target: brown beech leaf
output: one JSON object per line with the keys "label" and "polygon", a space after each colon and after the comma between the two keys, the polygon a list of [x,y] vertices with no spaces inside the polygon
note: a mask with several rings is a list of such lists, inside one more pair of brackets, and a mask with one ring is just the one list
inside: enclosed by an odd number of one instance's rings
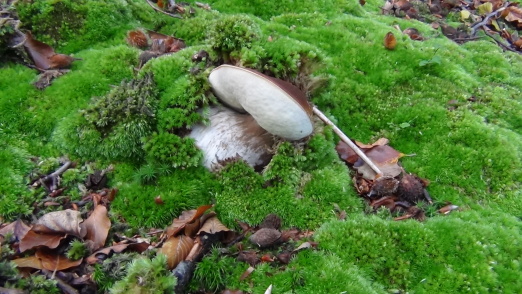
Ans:
{"label": "brown beech leaf", "polygon": [[21,219],[18,220],[9,224],[1,229],[0,230],[0,235],[4,236],[4,237],[8,234],[12,234],[16,239],[17,240],[21,240],[27,233],[30,229],[30,227],[26,225]]}
{"label": "brown beech leaf", "polygon": [[51,271],[58,271],[66,269],[80,265],[84,259],[73,261],[64,256],[53,254],[49,252],[38,251],[33,256],[11,260],[19,267],[27,267],[37,269],[45,269]]}
{"label": "brown beech leaf", "polygon": [[355,142],[357,146],[363,149],[369,149],[377,146],[381,146],[386,145],[389,143],[389,139],[382,137],[383,138],[379,138],[378,140],[371,144],[366,144],[356,141]]}
{"label": "brown beech leaf", "polygon": [[24,237],[20,240],[19,247],[20,252],[23,252],[29,249],[39,246],[45,246],[52,249],[56,248],[60,243],[60,241],[68,235],[61,233],[38,233],[33,230],[31,230],[26,233]]}
{"label": "brown beech leaf", "polygon": [[105,257],[109,256],[114,253],[120,253],[127,250],[136,252],[141,253],[148,249],[150,244],[146,242],[142,242],[138,243],[132,243],[118,244],[108,247],[99,250],[94,253],[86,258],[87,264],[92,264],[96,263],[101,259],[105,259]]}
{"label": "brown beech leaf", "polygon": [[359,158],[359,157],[352,148],[350,148],[348,144],[340,140],[336,147],[336,150],[339,155],[341,159],[349,163],[350,164],[354,164]]}
{"label": "brown beech leaf", "polygon": [[385,48],[389,50],[393,50],[395,49],[397,45],[397,41],[393,33],[392,32],[388,32],[385,37],[384,40],[384,44]]}
{"label": "brown beech leaf", "polygon": [[69,68],[74,60],[81,60],[67,55],[61,54],[57,54],[52,47],[48,45],[33,38],[32,34],[29,31],[26,35],[26,41],[24,44],[25,49],[37,67],[44,70],[53,69],[62,69]]}
{"label": "brown beech leaf", "polygon": [[506,19],[506,21],[512,22],[520,29],[522,26],[522,8],[521,8],[514,6],[509,6],[502,12],[502,16]]}
{"label": "brown beech leaf", "polygon": [[82,232],[85,232],[84,240],[88,240],[93,241],[93,245],[92,250],[96,250],[104,246],[110,228],[111,226],[111,222],[107,214],[107,208],[102,205],[98,205],[94,210],[90,216],[81,224]]}
{"label": "brown beech leaf", "polygon": [[39,218],[31,230],[41,233],[63,233],[74,236],[79,237],[84,237],[81,231],[80,224],[83,220],[81,217],[81,213],[78,211],[67,209],[68,210],[57,211],[48,213]]}
{"label": "brown beech leaf", "polygon": [[221,232],[226,232],[231,230],[224,226],[216,216],[215,216],[207,220],[206,220],[206,221],[200,229],[197,234],[199,235],[204,233],[207,234],[215,234]]}
{"label": "brown beech leaf", "polygon": [[[395,177],[401,174],[403,170],[397,163],[398,161],[404,154],[399,152],[386,144],[381,146],[377,146],[365,152],[365,153],[372,161],[376,165],[377,165],[382,172],[384,176]],[[365,163],[360,159],[354,164],[354,168],[366,179],[370,180],[374,180],[377,174]]]}
{"label": "brown beech leaf", "polygon": [[161,253],[167,256],[167,263],[170,269],[174,269],[177,265],[187,257],[194,244],[194,240],[191,238],[184,235],[180,235],[178,236],[169,238],[158,251],[158,253]]}
{"label": "brown beech leaf", "polygon": [[173,222],[166,230],[165,234],[168,238],[178,233],[185,228],[185,225],[194,221],[204,214],[206,210],[212,207],[212,205],[205,205],[199,207],[195,210],[183,211],[181,215],[177,218],[173,220]]}

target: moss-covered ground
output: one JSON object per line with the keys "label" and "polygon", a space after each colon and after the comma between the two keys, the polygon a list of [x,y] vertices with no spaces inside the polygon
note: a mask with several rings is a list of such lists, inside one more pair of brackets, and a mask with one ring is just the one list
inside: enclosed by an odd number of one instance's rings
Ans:
{"label": "moss-covered ground", "polygon": [[[26,189],[30,173],[37,164],[33,158],[54,158],[65,155],[79,162],[92,161],[99,169],[114,164],[109,183],[120,190],[111,207],[112,219],[126,222],[133,228],[164,227],[183,210],[212,202],[222,222],[235,229],[237,220],[257,225],[267,213],[278,213],[284,226],[315,230],[319,250],[300,252],[284,270],[263,263],[246,281],[238,280],[248,265],[214,254],[201,261],[192,286],[217,290],[225,286],[262,294],[271,283],[277,293],[521,293],[522,284],[522,55],[504,51],[486,39],[458,45],[424,23],[380,15],[381,0],[369,0],[363,8],[358,1],[247,1],[230,0],[210,1],[211,11],[196,8],[196,14],[177,19],[154,12],[143,0],[19,1],[17,9],[24,28],[32,30],[36,38],[53,45],[57,51],[84,59],[74,63],[71,72],[55,80],[52,85],[41,91],[32,86],[37,72],[19,64],[7,63],[0,66],[0,213],[5,221],[31,215],[35,194]],[[338,139],[317,121],[315,134],[305,146],[283,143],[278,146],[274,158],[262,174],[241,163],[234,163],[214,175],[199,165],[200,155],[190,140],[178,136],[171,130],[187,128],[201,119],[196,110],[217,102],[208,93],[207,67],[192,75],[192,54],[205,48],[213,60],[224,59],[291,80],[310,63],[313,76],[327,80],[310,98],[352,138],[366,143],[386,136],[394,148],[406,154],[417,154],[400,160],[406,170],[430,180],[429,191],[436,204],[426,208],[430,217],[423,223],[411,220],[395,223],[387,212],[370,215],[353,187],[351,173],[333,149]],[[184,39],[188,47],[177,53],[152,60],[138,71],[139,51],[125,44],[126,31],[137,28],[147,28]],[[122,110],[113,110],[102,98],[121,99],[126,86],[127,96],[148,101],[151,112],[129,111],[132,101]],[[417,28],[427,39],[415,42],[392,26]],[[137,94],[130,81],[150,77],[151,92]],[[399,40],[396,50],[385,50],[382,39],[391,30]],[[433,212],[449,201],[461,208],[444,217]],[[335,206],[347,212],[346,220],[336,220]],[[88,113],[96,113],[108,123],[100,127]],[[165,205],[156,205],[154,198],[160,195]],[[438,55],[441,62],[428,62]]]}

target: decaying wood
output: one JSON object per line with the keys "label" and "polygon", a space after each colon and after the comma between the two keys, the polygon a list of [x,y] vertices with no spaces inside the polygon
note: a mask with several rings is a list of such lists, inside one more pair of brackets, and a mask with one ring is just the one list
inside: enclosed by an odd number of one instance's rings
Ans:
{"label": "decaying wood", "polygon": [[328,125],[332,126],[334,131],[341,139],[344,142],[366,163],[369,165],[372,170],[376,172],[378,176],[382,176],[383,174],[381,170],[367,157],[363,151],[358,148],[356,144],[355,144],[329,119],[316,107],[314,105],[313,109],[313,113],[317,115],[320,119]]}

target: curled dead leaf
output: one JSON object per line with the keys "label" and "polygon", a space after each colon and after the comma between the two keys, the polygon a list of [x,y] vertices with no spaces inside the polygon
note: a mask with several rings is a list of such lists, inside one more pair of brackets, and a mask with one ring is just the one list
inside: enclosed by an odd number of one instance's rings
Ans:
{"label": "curled dead leaf", "polygon": [[392,32],[388,32],[385,37],[384,40],[384,44],[385,48],[389,50],[393,50],[395,49],[397,45],[397,41],[393,33]]}
{"label": "curled dead leaf", "polygon": [[83,232],[81,232],[80,224],[83,220],[81,217],[81,213],[78,211],[67,209],[68,210],[57,211],[48,213],[39,218],[33,227],[32,230],[39,233],[63,233],[69,235],[75,236],[80,238],[84,236]]}
{"label": "curled dead leaf", "polygon": [[108,235],[109,230],[111,226],[111,222],[107,214],[107,208],[102,205],[98,205],[94,210],[90,216],[80,225],[85,235],[84,239],[92,241],[93,245],[92,250],[96,250],[100,248],[104,245]]}
{"label": "curled dead leaf", "polygon": [[187,257],[192,248],[194,244],[194,240],[191,238],[184,235],[180,235],[178,236],[169,238],[157,252],[163,254],[167,256],[167,262],[169,269],[173,269],[182,261]]}
{"label": "curled dead leaf", "polygon": [[30,227],[26,225],[21,219],[18,220],[7,225],[0,229],[0,235],[5,237],[7,234],[11,234],[15,239],[19,241],[20,240],[25,236],[30,229]]}
{"label": "curled dead leaf", "polygon": [[166,229],[165,236],[170,237],[175,235],[185,228],[185,225],[188,223],[194,222],[196,219],[203,215],[206,211],[212,207],[212,205],[206,205],[198,207],[196,210],[183,211],[181,215],[178,218],[174,219],[172,224]]}
{"label": "curled dead leaf", "polygon": [[69,68],[74,60],[81,60],[64,54],[60,54],[56,53],[52,47],[48,45],[33,38],[32,34],[29,32],[25,34],[26,40],[24,46],[28,54],[35,64],[35,66],[43,70],[54,69],[62,69]]}

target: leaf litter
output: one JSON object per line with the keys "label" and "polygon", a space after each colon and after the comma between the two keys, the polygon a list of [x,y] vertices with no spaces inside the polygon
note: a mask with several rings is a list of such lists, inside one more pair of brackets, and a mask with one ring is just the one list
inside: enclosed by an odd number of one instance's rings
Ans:
{"label": "leaf litter", "polygon": [[[432,24],[432,28],[438,30],[448,38],[460,44],[470,41],[488,38],[494,42],[505,51],[510,51],[522,53],[522,39],[521,35],[522,25],[522,9],[520,3],[501,0],[472,0],[468,1],[436,0],[425,1],[421,0],[386,0],[381,8],[382,14],[408,19],[414,19]],[[402,31],[413,40],[422,41],[426,39],[414,28],[409,28]],[[385,48],[393,47],[388,33],[385,38]],[[460,25],[455,25],[455,15],[457,15]]]}
{"label": "leaf litter", "polygon": [[[421,221],[425,220],[426,216],[425,212],[421,207],[428,205],[435,205],[427,189],[429,181],[421,178],[414,174],[407,173],[400,164],[399,159],[406,156],[388,145],[389,140],[385,138],[381,138],[371,144],[365,144],[356,141],[354,142],[364,153],[382,172],[382,176],[375,173],[344,141],[339,141],[336,149],[341,159],[345,161],[356,173],[352,180],[358,194],[365,199],[374,212],[382,208],[388,209],[392,214],[396,215],[395,220],[415,219]],[[455,205],[449,204],[439,210],[439,214],[447,214],[459,207]]]}

